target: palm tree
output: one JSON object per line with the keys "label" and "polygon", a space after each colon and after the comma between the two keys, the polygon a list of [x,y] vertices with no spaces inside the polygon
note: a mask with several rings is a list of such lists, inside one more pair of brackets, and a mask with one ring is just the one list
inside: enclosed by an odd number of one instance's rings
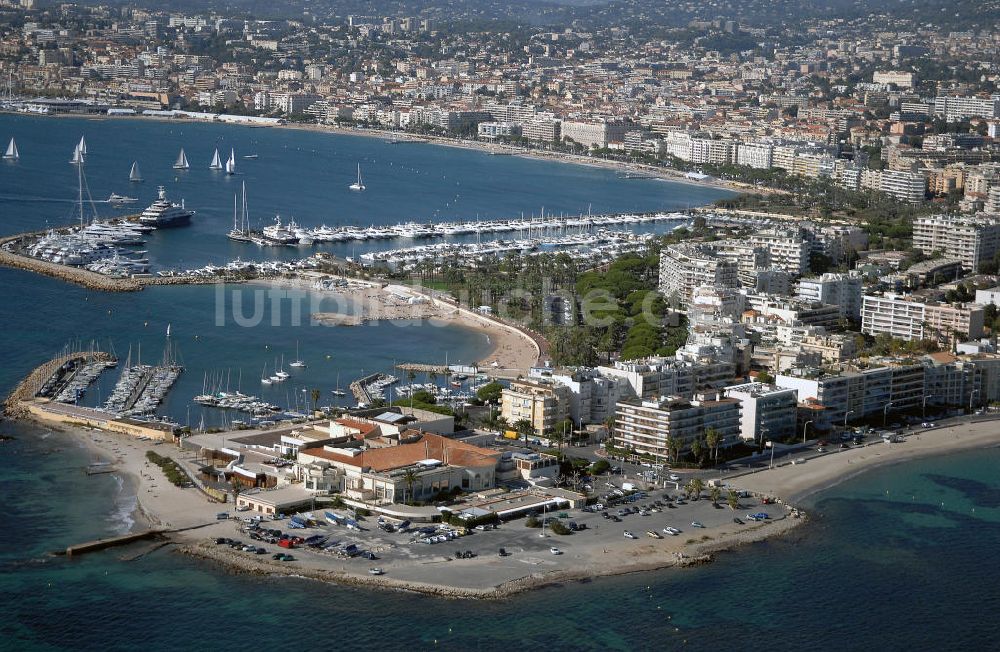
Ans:
{"label": "palm tree", "polygon": [[411,503],[413,500],[413,487],[417,478],[416,472],[412,469],[407,469],[402,476],[407,489],[407,496]]}
{"label": "palm tree", "polygon": [[230,479],[230,488],[233,498],[234,510],[238,505],[238,498],[241,492],[242,488],[241,484],[235,475]]}
{"label": "palm tree", "polygon": [[507,419],[501,415],[497,417],[494,421],[494,425],[495,429],[501,433],[503,433],[510,429],[511,427]]}
{"label": "palm tree", "polygon": [[709,487],[709,496],[713,506],[718,506],[718,502],[721,496],[721,489],[717,485],[713,485]]}
{"label": "palm tree", "polygon": [[699,497],[704,487],[703,481],[699,478],[694,478],[689,481],[685,487],[685,492],[692,497]]}
{"label": "palm tree", "polygon": [[313,408],[314,412],[317,408],[317,404],[321,396],[321,391],[315,388],[311,390],[311,396]]}
{"label": "palm tree", "polygon": [[706,444],[713,450],[713,460],[717,463],[718,448],[722,438],[720,433],[714,427],[708,427],[705,432],[705,438]]}
{"label": "palm tree", "polygon": [[735,490],[731,489],[727,493],[727,502],[730,508],[735,511],[739,506],[739,495]]}
{"label": "palm tree", "polygon": [[529,435],[535,434],[535,429],[533,424],[530,420],[522,418],[516,421],[513,425],[513,429],[524,437],[525,444],[527,443]]}

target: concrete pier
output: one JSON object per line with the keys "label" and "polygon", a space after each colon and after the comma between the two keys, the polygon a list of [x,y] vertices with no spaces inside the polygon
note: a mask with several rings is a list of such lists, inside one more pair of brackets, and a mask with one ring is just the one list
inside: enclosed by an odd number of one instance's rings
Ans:
{"label": "concrete pier", "polygon": [[89,552],[93,552],[109,548],[128,544],[133,542],[155,538],[165,533],[167,531],[156,529],[114,537],[96,540],[67,547],[64,553],[66,557],[78,556]]}

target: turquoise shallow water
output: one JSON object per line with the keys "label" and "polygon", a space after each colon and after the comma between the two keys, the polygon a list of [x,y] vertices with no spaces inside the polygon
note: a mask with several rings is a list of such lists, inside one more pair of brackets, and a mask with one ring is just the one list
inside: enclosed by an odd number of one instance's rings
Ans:
{"label": "turquoise shallow water", "polygon": [[75,540],[117,531],[108,506],[118,490],[111,476],[87,477],[81,470],[89,457],[58,434],[40,440],[37,433],[19,432],[19,439],[2,445],[5,471],[0,486],[4,523],[17,523],[16,533],[0,553],[0,588],[7,604],[0,614],[0,636],[6,649],[133,649],[139,640],[149,650],[232,649],[248,646],[395,649],[494,650],[533,647],[555,650],[749,650],[994,649],[1000,626],[992,615],[1000,604],[996,587],[1000,574],[991,560],[1000,538],[1000,450],[964,453],[878,469],[815,496],[808,507],[813,521],[789,536],[720,555],[714,564],[698,568],[661,571],[547,588],[500,602],[451,601],[408,594],[346,588],[297,579],[233,576],[211,565],[162,550],[135,562],[120,562],[121,550],[70,561],[47,557],[42,553]]}

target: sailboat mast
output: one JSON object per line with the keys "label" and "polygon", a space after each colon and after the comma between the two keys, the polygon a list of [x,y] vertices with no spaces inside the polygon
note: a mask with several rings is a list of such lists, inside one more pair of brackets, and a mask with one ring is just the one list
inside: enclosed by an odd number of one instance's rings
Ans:
{"label": "sailboat mast", "polygon": [[78,202],[80,222],[81,229],[84,225],[83,193],[83,168],[84,160],[81,153],[78,165]]}

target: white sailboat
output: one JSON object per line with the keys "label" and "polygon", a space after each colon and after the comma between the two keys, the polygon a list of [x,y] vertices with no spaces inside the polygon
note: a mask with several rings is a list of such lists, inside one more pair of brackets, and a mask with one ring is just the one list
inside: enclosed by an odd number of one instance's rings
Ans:
{"label": "white sailboat", "polygon": [[166,336],[167,338],[171,337],[171,324],[168,323],[166,330]]}
{"label": "white sailboat", "polygon": [[4,159],[9,160],[19,160],[19,152],[15,141],[13,136],[10,141],[7,149],[3,156]]}
{"label": "white sailboat", "polygon": [[87,147],[84,136],[82,136],[78,145],[78,149],[83,156],[87,155]]}
{"label": "white sailboat", "polygon": [[190,167],[187,157],[183,148],[181,148],[179,155],[176,161],[173,166],[174,169],[185,170],[189,169]]}
{"label": "white sailboat", "polygon": [[216,148],[209,168],[215,170],[219,170],[223,169],[223,167],[219,153],[218,149]]}
{"label": "white sailboat", "polygon": [[227,234],[227,238],[238,241],[250,241],[250,231],[246,197],[245,182],[242,185],[242,214],[239,210],[239,193],[234,193],[234,222],[232,230]]}
{"label": "white sailboat", "polygon": [[335,396],[345,396],[346,392],[340,389],[340,375],[338,371],[337,378],[337,385],[336,389],[330,391]]}
{"label": "white sailboat", "polygon": [[283,354],[281,360],[281,365],[274,375],[282,381],[290,377],[290,374],[283,369],[284,365]]}
{"label": "white sailboat", "polygon": [[266,369],[266,362],[262,371],[261,383],[265,385],[269,385],[273,382],[267,374]]}
{"label": "white sailboat", "polygon": [[288,364],[289,366],[295,368],[303,368],[307,365],[300,359],[299,354],[299,343],[297,340],[296,345],[296,359]]}
{"label": "white sailboat", "polygon": [[349,186],[350,189],[356,191],[363,191],[367,188],[363,183],[361,175],[360,166],[359,162],[357,170],[357,181]]}
{"label": "white sailboat", "polygon": [[231,175],[236,175],[236,170],[235,155],[234,150],[231,149],[231,154],[229,158],[226,162],[225,167],[226,174]]}
{"label": "white sailboat", "polygon": [[74,147],[74,151],[70,163],[72,164],[79,165],[84,162],[84,155],[80,148],[79,144]]}
{"label": "white sailboat", "polygon": [[130,182],[142,182],[143,180],[142,176],[137,164],[137,161],[134,161],[132,165],[129,177]]}

